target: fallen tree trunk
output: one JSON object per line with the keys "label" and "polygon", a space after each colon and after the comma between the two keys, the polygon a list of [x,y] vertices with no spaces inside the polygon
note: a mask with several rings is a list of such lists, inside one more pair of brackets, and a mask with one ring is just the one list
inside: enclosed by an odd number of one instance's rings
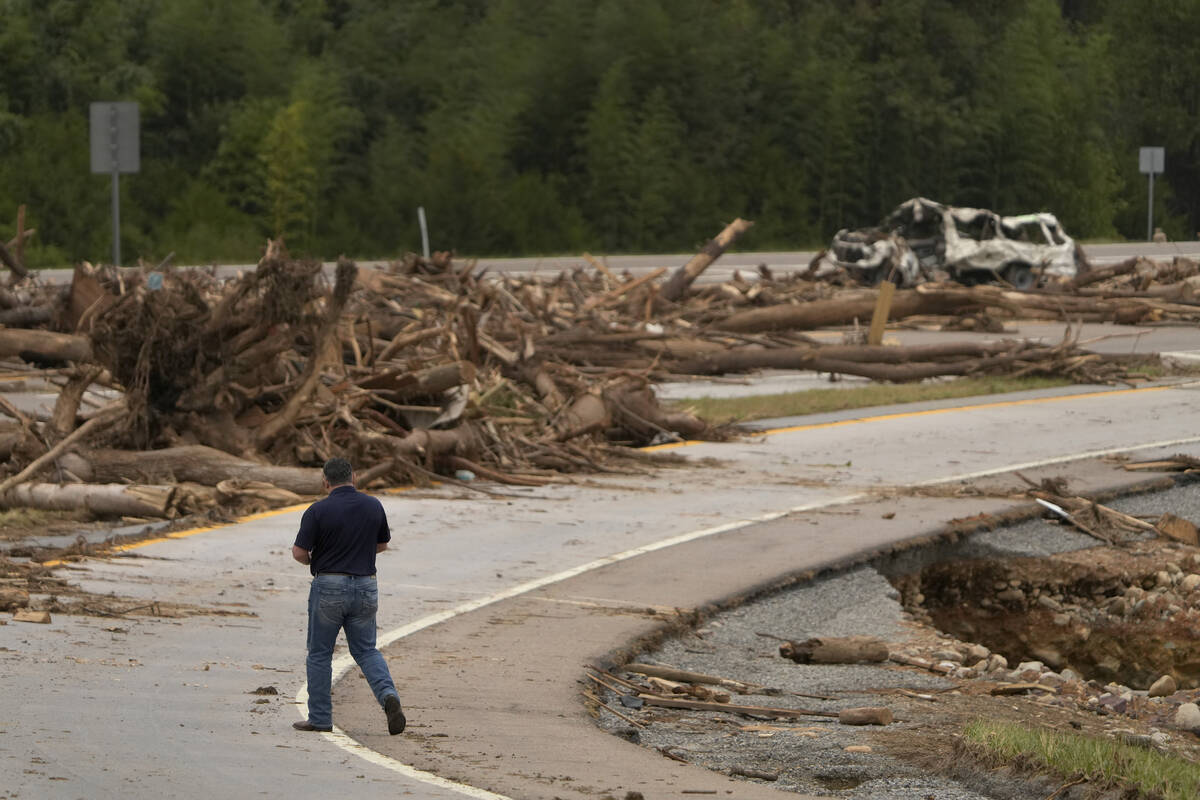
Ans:
{"label": "fallen tree trunk", "polygon": [[0,494],[26,481],[76,443],[84,440],[93,433],[110,425],[128,410],[123,398],[103,408],[93,417],[32,462],[22,471],[0,482]]}
{"label": "fallen tree trunk", "polygon": [[1079,288],[1103,281],[1118,275],[1127,274],[1135,271],[1141,257],[1133,257],[1114,265],[1098,269],[1093,269],[1075,278],[1071,283],[1072,288]]}
{"label": "fallen tree trunk", "polygon": [[63,466],[83,480],[103,483],[133,480],[157,481],[162,480],[177,482],[188,481],[211,487],[230,479],[265,482],[300,495],[319,495],[322,491],[321,469],[273,466],[243,459],[220,450],[200,445],[188,445],[157,450],[137,451],[98,449],[72,454],[61,459]]}
{"label": "fallen tree trunk", "polygon": [[[712,325],[717,330],[736,332],[762,332],[788,330],[809,330],[832,325],[850,324],[855,320],[869,320],[873,313],[876,303],[876,292],[862,292],[850,297],[811,301],[792,305],[769,306],[736,313]],[[946,314],[979,302],[975,298],[913,289],[895,292],[888,319],[898,319],[919,314]]]}
{"label": "fallen tree trunk", "polygon": [[[682,361],[673,366],[673,371],[685,374],[701,375],[748,371],[762,369],[818,369],[815,364],[875,364],[912,365],[919,363],[983,358],[1019,350],[1020,346],[1002,342],[990,343],[960,342],[941,345],[924,345],[903,347],[860,345],[807,346],[758,349],[726,350],[702,355]],[[847,374],[858,374],[849,369],[831,369],[821,368],[820,371],[843,372]]]}
{"label": "fallen tree trunk", "polygon": [[29,273],[27,269],[15,258],[4,243],[0,240],[0,263],[2,263],[10,270],[20,278],[28,277]]}
{"label": "fallen tree trunk", "polygon": [[34,307],[14,308],[0,312],[0,325],[15,327],[32,327],[49,323],[53,316],[53,310],[47,306]]}
{"label": "fallen tree trunk", "polygon": [[28,360],[41,360],[86,362],[93,360],[93,350],[89,337],[40,330],[8,329],[0,329],[0,359],[15,356]]}
{"label": "fallen tree trunk", "polygon": [[781,657],[790,659],[799,664],[850,664],[864,662],[882,662],[888,660],[889,650],[886,643],[874,637],[864,636],[851,636],[849,637],[827,637],[811,638],[804,641],[785,641],[779,648]]}
{"label": "fallen tree trunk", "polygon": [[662,288],[661,295],[666,300],[677,301],[682,297],[688,288],[707,267],[723,254],[726,249],[743,233],[753,226],[753,222],[737,218],[708,243],[682,267],[676,270]]}
{"label": "fallen tree trunk", "polygon": [[30,508],[44,510],[84,510],[103,516],[171,517],[176,489],[171,486],[158,485],[25,483],[0,494],[0,508]]}

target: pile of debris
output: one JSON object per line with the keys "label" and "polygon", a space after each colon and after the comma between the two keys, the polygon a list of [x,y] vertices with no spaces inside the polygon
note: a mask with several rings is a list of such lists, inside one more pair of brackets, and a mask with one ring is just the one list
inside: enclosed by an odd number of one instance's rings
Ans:
{"label": "pile of debris", "polygon": [[[632,448],[688,438],[719,438],[729,435],[684,411],[661,407],[651,385],[672,376],[745,372],[771,367],[860,375],[879,380],[910,381],[939,375],[1054,374],[1094,383],[1138,380],[1128,360],[1086,352],[1071,336],[1055,346],[1016,341],[909,347],[819,344],[799,331],[869,319],[877,300],[875,291],[845,289],[761,270],[756,281],[737,275],[726,283],[692,287],[697,278],[751,222],[736,220],[685,265],[660,282],[666,268],[639,277],[615,274],[600,262],[546,279],[493,276],[441,253],[430,259],[409,256],[382,269],[363,269],[343,259],[330,279],[318,263],[289,259],[279,243],[272,243],[255,271],[225,281],[205,270],[78,268],[68,290],[23,279],[0,296],[0,359],[19,375],[59,380],[62,389],[49,419],[35,419],[0,397],[0,450],[8,459],[8,473],[0,483],[0,505],[90,509],[96,513],[140,518],[293,503],[321,491],[319,464],[337,454],[363,466],[359,482],[378,486],[456,475],[524,486],[568,480],[563,473],[627,470],[654,457]],[[1097,306],[1101,299],[929,284],[896,293],[890,318],[936,313],[1077,311],[1067,300]],[[1200,304],[1169,307],[1172,314],[1198,314]],[[1145,310],[1142,297],[1119,301]]]}

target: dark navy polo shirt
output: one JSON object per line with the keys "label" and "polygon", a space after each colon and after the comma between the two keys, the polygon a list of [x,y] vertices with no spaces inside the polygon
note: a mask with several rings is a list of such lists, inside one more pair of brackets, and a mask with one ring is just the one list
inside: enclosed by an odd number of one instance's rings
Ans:
{"label": "dark navy polo shirt", "polygon": [[295,542],[296,546],[311,552],[310,572],[314,575],[330,572],[362,576],[374,575],[376,571],[376,544],[390,542],[390,533],[384,510],[380,501],[348,485],[333,488],[327,497],[311,505],[304,513]]}

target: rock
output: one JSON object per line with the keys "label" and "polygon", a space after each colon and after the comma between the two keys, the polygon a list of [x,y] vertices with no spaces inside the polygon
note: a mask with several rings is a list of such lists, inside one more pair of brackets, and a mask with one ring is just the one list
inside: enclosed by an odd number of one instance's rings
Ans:
{"label": "rock", "polygon": [[1016,668],[1016,672],[1035,671],[1039,674],[1045,670],[1045,664],[1041,661],[1031,661],[1033,660],[1020,662]]}
{"label": "rock", "polygon": [[1164,675],[1157,680],[1148,688],[1148,697],[1164,697],[1172,695],[1177,691],[1177,683],[1173,676],[1169,675]]}
{"label": "rock", "polygon": [[1164,570],[1156,572],[1155,577],[1155,586],[1161,588],[1169,587],[1173,585],[1171,574]]}
{"label": "rock", "polygon": [[1121,596],[1111,599],[1107,605],[1107,611],[1111,614],[1118,616],[1123,616],[1127,613],[1129,606],[1129,602],[1126,597]]}
{"label": "rock", "polygon": [[989,656],[987,663],[987,672],[1008,668],[1008,664],[1007,660],[1004,656],[994,652],[993,654]]}
{"label": "rock", "polygon": [[15,612],[13,617],[14,621],[47,624],[51,623],[51,617],[48,611],[36,611],[28,609],[20,609]]}
{"label": "rock", "polygon": [[1056,650],[1048,647],[1034,649],[1031,654],[1040,661],[1048,668],[1056,671],[1062,668],[1066,663],[1066,659]]}
{"label": "rock", "polygon": [[1054,625],[1060,627],[1065,627],[1069,625],[1072,619],[1070,615],[1065,613],[1055,613],[1052,620]]}
{"label": "rock", "polygon": [[1173,721],[1176,728],[1183,730],[1195,731],[1200,728],[1200,706],[1194,703],[1184,703],[1177,710]]}
{"label": "rock", "polygon": [[1168,572],[1173,576],[1181,574],[1182,572],[1180,565],[1174,562],[1168,562],[1165,566],[1166,571]]}
{"label": "rock", "polygon": [[1042,595],[1037,598],[1037,604],[1042,607],[1052,611],[1058,612],[1062,610],[1062,604],[1049,595]]}
{"label": "rock", "polygon": [[951,674],[958,679],[971,680],[977,679],[980,675],[979,671],[970,667],[959,667]]}
{"label": "rock", "polygon": [[0,611],[11,611],[18,608],[23,608],[29,606],[29,595],[27,591],[18,587],[0,586]]}
{"label": "rock", "polygon": [[1112,694],[1107,693],[1099,697],[1099,706],[1102,712],[1106,710],[1110,713],[1118,714],[1122,714],[1128,709],[1128,701],[1126,698]]}
{"label": "rock", "polygon": [[1017,603],[1025,601],[1025,594],[1020,588],[1011,588],[1004,591],[997,593],[996,597],[999,601]]}
{"label": "rock", "polygon": [[894,720],[892,712],[887,707],[857,707],[843,710],[839,712],[838,720],[840,724],[849,725],[890,725]]}
{"label": "rock", "polygon": [[1200,587],[1200,574],[1191,573],[1182,578],[1179,584],[1179,589],[1186,594],[1190,594]]}
{"label": "rock", "polygon": [[1078,682],[1083,680],[1082,676],[1071,668],[1064,668],[1060,673],[1061,677],[1066,681],[1073,681]]}
{"label": "rock", "polygon": [[873,749],[867,745],[852,745],[844,748],[844,752],[853,753],[872,753]]}
{"label": "rock", "polygon": [[1043,685],[1057,688],[1062,686],[1066,682],[1060,674],[1052,671],[1048,671],[1043,673],[1037,678],[1036,682]]}
{"label": "rock", "polygon": [[1155,730],[1149,735],[1153,746],[1159,749],[1164,749],[1170,744],[1170,736],[1164,732]]}
{"label": "rock", "polygon": [[931,656],[933,660],[940,662],[952,662],[956,664],[960,664],[964,662],[963,655],[957,651],[953,650],[940,650],[934,652]]}
{"label": "rock", "polygon": [[1101,659],[1097,663],[1097,669],[1104,674],[1114,675],[1119,674],[1122,664],[1118,659],[1111,655],[1108,655]]}
{"label": "rock", "polygon": [[1145,590],[1136,585],[1131,585],[1124,594],[1127,601],[1134,602],[1141,600],[1145,595]]}
{"label": "rock", "polygon": [[968,648],[964,656],[963,661],[964,665],[971,666],[985,660],[990,656],[990,652],[988,648],[980,644],[971,644]]}

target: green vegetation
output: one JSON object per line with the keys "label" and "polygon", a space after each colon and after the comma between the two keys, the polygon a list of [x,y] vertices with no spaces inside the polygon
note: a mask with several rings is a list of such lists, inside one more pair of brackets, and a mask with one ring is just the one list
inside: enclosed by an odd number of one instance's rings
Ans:
{"label": "green vegetation", "polygon": [[954,379],[950,381],[907,384],[872,383],[845,389],[816,389],[790,393],[731,398],[704,397],[675,401],[671,405],[685,406],[701,417],[715,424],[752,421],[762,419],[813,414],[853,409],[1032,390],[1068,385],[1070,380],[1054,378],[1029,378],[983,377]]}
{"label": "green vegetation", "polygon": [[987,763],[1030,763],[1037,768],[1048,769],[1067,779],[1083,776],[1090,780],[1115,786],[1136,788],[1139,797],[1153,797],[1165,800],[1190,800],[1200,796],[1200,765],[1154,751],[1123,744],[1113,740],[1095,738],[1078,734],[1034,729],[1021,725],[990,721],[978,721],[968,726],[964,733],[967,747]]}
{"label": "green vegetation", "polygon": [[1144,179],[1136,170],[1138,145],[1165,146],[1167,172],[1158,182],[1156,218],[1174,239],[1191,239],[1200,225],[1200,128],[1193,123],[1200,61],[1184,57],[1200,36],[1200,5],[1192,0],[1012,0],[856,0],[405,0],[0,0],[0,236],[8,240],[18,203],[28,204],[27,225],[38,229],[27,259],[37,268],[109,253],[108,178],[89,173],[87,105],[90,101],[136,100],[142,115],[142,172],[121,181],[124,251],[153,263],[175,250],[178,262],[253,258],[267,236],[285,235],[294,254],[384,256],[420,247],[415,208],[426,207],[434,247],[472,255],[690,251],[738,215],[758,222],[741,246],[763,249],[816,245],[842,227],[872,224],[913,194],[1010,213],[1048,208],[1078,237],[1142,237],[1146,217]]}

